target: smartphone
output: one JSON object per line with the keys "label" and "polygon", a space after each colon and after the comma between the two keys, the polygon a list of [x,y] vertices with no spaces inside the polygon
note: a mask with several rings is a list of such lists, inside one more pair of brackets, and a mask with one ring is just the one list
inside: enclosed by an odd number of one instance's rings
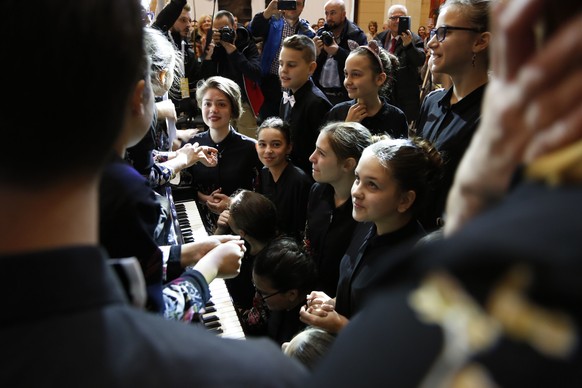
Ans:
{"label": "smartphone", "polygon": [[411,26],[411,17],[409,16],[401,16],[399,18],[398,35],[400,35],[404,32],[410,30]]}
{"label": "smartphone", "polygon": [[280,10],[296,10],[297,6],[297,4],[296,0],[278,0],[277,9]]}

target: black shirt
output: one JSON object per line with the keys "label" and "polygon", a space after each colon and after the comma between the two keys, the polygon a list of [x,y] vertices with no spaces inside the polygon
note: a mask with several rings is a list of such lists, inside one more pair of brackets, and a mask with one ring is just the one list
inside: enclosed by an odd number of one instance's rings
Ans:
{"label": "black shirt", "polygon": [[[382,99],[382,108],[373,116],[364,118],[360,123],[364,126],[374,135],[386,133],[393,138],[408,138],[408,126],[405,114],[402,110],[390,104],[384,99]],[[354,100],[346,101],[338,104],[333,107],[328,114],[326,121],[345,121],[349,110],[356,102],[355,98]]]}
{"label": "black shirt", "polygon": [[313,153],[320,128],[325,122],[325,117],[332,105],[320,89],[318,89],[310,78],[304,85],[293,94],[295,101],[293,107],[288,103],[281,101],[280,108],[280,117],[285,121],[289,123],[293,146],[291,153],[291,159],[295,165],[303,170],[309,175],[311,175],[312,166],[309,157]]}
{"label": "black shirt", "polygon": [[378,273],[380,263],[382,263],[381,267],[385,272],[387,267],[383,261],[390,260],[389,252],[395,248],[408,243],[415,243],[419,238],[423,237],[425,233],[419,222],[414,219],[398,230],[378,236],[374,223],[359,223],[354,232],[354,236],[341,262],[340,271],[340,278],[338,284],[336,300],[336,311],[348,318],[352,317],[362,306],[371,285]]}
{"label": "black shirt", "polygon": [[[255,146],[256,140],[236,132],[232,127],[226,138],[219,143],[215,143],[211,137],[209,130],[195,135],[189,142],[193,144],[197,142],[201,146],[210,146],[218,149],[218,164],[214,167],[206,167],[200,162],[187,169],[192,174],[194,189],[208,195],[217,189],[221,188],[221,193],[229,196],[239,189],[253,190],[259,171],[263,166],[258,157]],[[218,216],[208,210],[207,206],[198,205],[200,215],[209,234],[213,234]],[[193,198],[197,200],[197,192],[192,192]]]}
{"label": "black shirt", "polygon": [[309,198],[307,214],[307,222],[305,240],[307,250],[317,263],[318,277],[318,285],[316,289],[325,292],[329,297],[334,297],[337,289],[341,260],[348,246],[357,223],[352,216],[352,202],[350,198],[339,207],[335,207],[333,187],[329,184],[316,182],[312,187]]}
{"label": "black shirt", "polygon": [[277,208],[279,232],[301,239],[305,228],[307,206],[310,189],[313,183],[312,177],[307,175],[304,171],[290,163],[289,163],[279,178],[277,182],[274,181],[272,175],[267,167],[263,167],[260,173],[260,192],[272,201]]}
{"label": "black shirt", "polygon": [[478,126],[480,120],[482,99],[486,88],[486,83],[456,103],[451,106],[450,101],[453,92],[452,88],[445,90],[438,90],[429,94],[422,105],[417,127],[419,136],[430,141],[442,154],[444,161],[443,176],[437,189],[437,193],[433,201],[427,204],[427,210],[421,218],[424,227],[429,231],[434,230],[437,226],[435,220],[443,215],[445,208],[447,196],[453,181],[456,170]]}

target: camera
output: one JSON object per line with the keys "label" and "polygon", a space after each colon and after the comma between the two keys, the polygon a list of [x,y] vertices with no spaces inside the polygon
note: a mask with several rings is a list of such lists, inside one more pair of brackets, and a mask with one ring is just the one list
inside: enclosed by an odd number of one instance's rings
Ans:
{"label": "camera", "polygon": [[277,5],[277,9],[280,10],[296,10],[297,6],[297,1],[295,0],[278,0]]}
{"label": "camera", "polygon": [[235,33],[233,29],[228,26],[225,26],[220,29],[219,30],[220,36],[220,40],[229,43],[233,44],[235,39]]}
{"label": "camera", "polygon": [[320,36],[320,37],[322,41],[325,46],[329,46],[333,44],[334,42],[334,36],[332,32],[328,31],[323,31]]}

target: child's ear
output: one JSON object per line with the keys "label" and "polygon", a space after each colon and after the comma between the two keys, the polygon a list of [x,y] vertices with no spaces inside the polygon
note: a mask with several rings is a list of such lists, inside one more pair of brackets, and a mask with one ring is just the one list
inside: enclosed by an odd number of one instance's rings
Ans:
{"label": "child's ear", "polygon": [[347,171],[354,171],[357,165],[357,163],[356,159],[352,157],[348,157],[348,158],[344,160],[343,164],[343,168]]}
{"label": "child's ear", "polygon": [[144,104],[145,80],[140,80],[136,83],[132,97],[131,102],[132,113],[135,115],[142,115],[145,109]]}
{"label": "child's ear", "polygon": [[382,86],[385,83],[387,76],[385,72],[382,72],[377,76],[376,81],[378,85],[378,86]]}
{"label": "child's ear", "polygon": [[407,190],[409,191],[404,192],[401,197],[397,208],[400,213],[405,213],[412,206],[415,201],[416,197],[416,192],[412,190]]}
{"label": "child's ear", "polygon": [[317,63],[314,61],[312,61],[309,65],[309,71],[310,75],[314,75],[313,74],[315,71],[317,67]]}

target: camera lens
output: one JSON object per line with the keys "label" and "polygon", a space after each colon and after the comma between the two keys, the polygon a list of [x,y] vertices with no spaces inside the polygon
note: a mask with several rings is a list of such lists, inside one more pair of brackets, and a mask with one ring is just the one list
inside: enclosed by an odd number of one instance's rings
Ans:
{"label": "camera lens", "polygon": [[228,43],[234,43],[234,30],[227,26],[223,26],[219,31],[220,31],[220,40],[221,40]]}
{"label": "camera lens", "polygon": [[333,44],[334,40],[333,34],[331,32],[327,31],[323,31],[321,35],[321,39],[323,43],[325,46],[329,46]]}

